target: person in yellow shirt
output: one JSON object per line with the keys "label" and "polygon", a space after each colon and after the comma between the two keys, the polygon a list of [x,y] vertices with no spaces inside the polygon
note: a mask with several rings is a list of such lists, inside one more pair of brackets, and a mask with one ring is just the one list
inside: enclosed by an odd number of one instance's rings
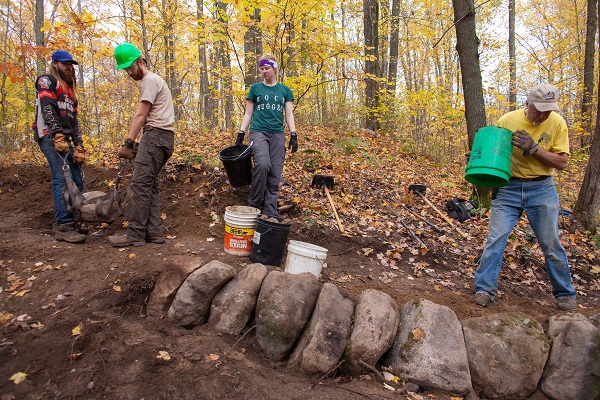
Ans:
{"label": "person in yellow shirt", "polygon": [[553,294],[557,300],[557,308],[564,310],[571,310],[577,307],[575,290],[573,286],[566,252],[560,242],[558,228],[559,200],[553,177],[555,170],[562,170],[567,166],[569,153],[568,131],[565,120],[557,113],[560,109],[557,102],[559,94],[558,88],[550,84],[540,84],[530,90],[525,104],[525,108],[507,113],[498,120],[497,126],[508,129],[513,132],[513,148],[511,160],[511,178],[508,185],[499,189],[493,194],[488,236],[474,280],[476,289],[475,302],[484,307],[491,305],[497,301],[498,278],[502,268],[504,249],[509,236],[524,211],[544,253],[546,269],[553,289]]}

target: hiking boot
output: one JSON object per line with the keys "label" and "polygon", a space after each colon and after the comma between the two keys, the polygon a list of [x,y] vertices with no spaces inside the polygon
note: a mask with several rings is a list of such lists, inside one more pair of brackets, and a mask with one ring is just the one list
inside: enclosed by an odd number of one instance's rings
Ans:
{"label": "hiking boot", "polygon": [[146,236],[146,242],[149,243],[157,244],[161,244],[165,242],[165,240],[164,236]]}
{"label": "hiking boot", "polygon": [[573,310],[577,308],[577,304],[576,299],[560,298],[562,299],[558,299],[556,307],[560,310]]}
{"label": "hiking boot", "polygon": [[78,221],[77,221],[73,223],[76,230],[78,232],[82,234],[87,235],[89,232],[89,230],[87,226],[84,222]]}
{"label": "hiking boot", "polygon": [[493,304],[494,304],[494,302],[490,296],[484,292],[477,292],[475,296],[475,300],[474,298],[475,303],[483,307],[487,307]]}
{"label": "hiking boot", "polygon": [[126,234],[119,234],[113,235],[108,237],[109,242],[116,247],[138,246],[142,246],[146,244],[146,240],[130,236]]}
{"label": "hiking boot", "polygon": [[58,241],[65,241],[69,243],[81,243],[85,241],[87,237],[86,235],[78,232],[75,227],[73,222],[67,223],[56,226],[54,232],[55,239]]}

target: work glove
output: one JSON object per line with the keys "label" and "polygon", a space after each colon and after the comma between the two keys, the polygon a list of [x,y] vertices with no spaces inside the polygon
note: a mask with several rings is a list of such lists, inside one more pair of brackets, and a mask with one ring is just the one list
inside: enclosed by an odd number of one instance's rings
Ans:
{"label": "work glove", "polygon": [[136,157],[138,152],[139,146],[139,142],[135,142],[134,147],[133,145],[132,151],[134,158]]}
{"label": "work glove", "polygon": [[53,137],[55,152],[56,150],[59,154],[64,155],[68,153],[69,152],[69,148],[68,144],[65,140],[65,138],[63,134],[62,133],[58,133]]}
{"label": "work glove", "polygon": [[86,152],[82,145],[81,147],[79,144],[79,146],[75,146],[73,155],[73,159],[75,163],[79,165],[83,165],[86,161]]}
{"label": "work glove", "polygon": [[118,157],[120,158],[129,159],[133,159],[134,157],[133,149],[134,147],[134,141],[129,138],[126,139],[126,140],[120,148],[118,152]]}
{"label": "work glove", "polygon": [[512,144],[517,147],[523,150],[523,156],[527,156],[533,152],[535,152],[539,146],[527,132],[523,130],[518,130],[513,133],[512,140]]}
{"label": "work glove", "polygon": [[295,132],[291,132],[290,138],[288,146],[288,149],[291,149],[291,153],[295,153],[298,149],[298,143],[297,136],[297,132],[293,131]]}
{"label": "work glove", "polygon": [[241,130],[237,132],[237,138],[235,144],[237,146],[242,145],[244,140],[245,132]]}

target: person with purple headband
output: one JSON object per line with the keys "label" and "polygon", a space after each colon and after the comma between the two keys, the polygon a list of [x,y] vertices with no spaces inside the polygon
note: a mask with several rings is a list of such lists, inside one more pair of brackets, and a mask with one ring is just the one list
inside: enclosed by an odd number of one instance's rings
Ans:
{"label": "person with purple headband", "polygon": [[262,56],[259,61],[259,71],[264,81],[252,85],[247,96],[245,113],[237,136],[236,145],[242,145],[246,131],[250,127],[250,141],[252,145],[252,155],[254,162],[251,187],[248,202],[249,206],[261,209],[263,214],[270,216],[278,216],[277,199],[280,191],[279,187],[282,175],[286,149],[285,145],[284,124],[284,117],[291,133],[288,147],[293,154],[298,148],[298,143],[293,112],[293,93],[287,86],[277,82],[278,64],[272,55],[267,54]]}

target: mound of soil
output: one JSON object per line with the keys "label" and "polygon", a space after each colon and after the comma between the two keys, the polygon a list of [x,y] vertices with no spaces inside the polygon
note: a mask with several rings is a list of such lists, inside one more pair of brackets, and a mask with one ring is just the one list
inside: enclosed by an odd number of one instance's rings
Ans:
{"label": "mound of soil", "polygon": [[[204,326],[190,330],[145,318],[146,303],[159,274],[166,273],[166,261],[177,254],[198,257],[205,262],[217,259],[239,269],[250,263],[248,259],[223,252],[223,214],[226,206],[246,204],[247,189],[232,189],[224,177],[187,167],[172,168],[161,174],[161,201],[167,240],[163,245],[149,244],[143,247],[118,249],[108,245],[107,236],[123,230],[123,218],[108,224],[91,224],[87,242],[78,245],[55,241],[52,232],[54,218],[51,191],[51,176],[47,167],[24,164],[0,167],[0,203],[3,209],[0,225],[0,264],[2,271],[0,294],[0,399],[214,399],[251,398],[274,399],[405,398],[386,389],[372,376],[353,378],[340,376],[336,370],[326,377],[307,377],[264,358],[255,342],[252,331],[242,337],[217,334]],[[452,308],[460,319],[491,313],[518,311],[525,312],[547,327],[548,316],[558,314],[544,274],[532,273],[528,283],[520,279],[516,285],[515,271],[506,267],[501,279],[502,301],[486,310],[472,304],[472,266],[463,263],[452,245],[438,238],[429,239],[429,251],[425,254],[408,249],[400,255],[389,254],[388,243],[397,240],[401,233],[367,229],[360,234],[344,235],[321,224],[307,223],[305,211],[292,207],[286,216],[294,221],[288,238],[313,243],[328,249],[327,264],[319,280],[333,282],[356,295],[369,287],[391,294],[400,306],[414,299],[424,298]],[[590,315],[598,311],[600,296],[597,290],[586,291],[584,283],[592,280],[584,271],[577,270],[582,315]],[[108,191],[117,170],[86,167],[86,182],[90,190]],[[18,384],[8,378],[19,372],[26,374],[26,379]],[[439,399],[450,399],[450,393],[427,392]],[[479,246],[486,236],[471,239]]]}

